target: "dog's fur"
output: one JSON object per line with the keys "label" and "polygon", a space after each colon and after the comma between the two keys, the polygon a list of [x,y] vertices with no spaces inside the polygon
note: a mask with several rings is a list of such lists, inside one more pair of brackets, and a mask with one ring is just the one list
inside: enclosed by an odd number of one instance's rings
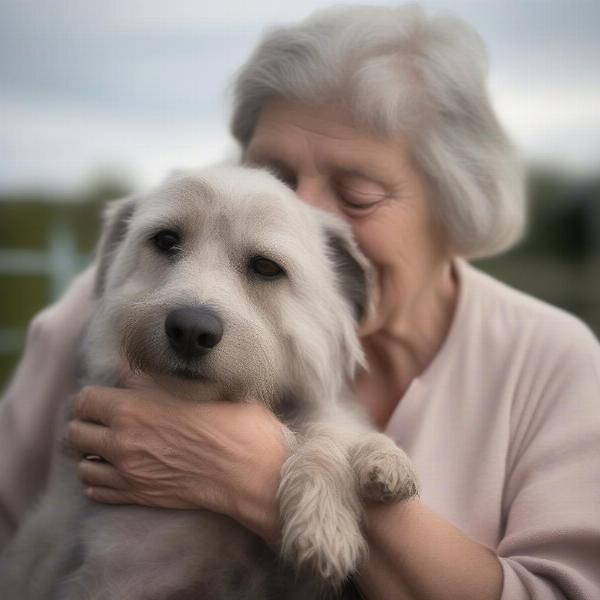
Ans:
{"label": "dog's fur", "polygon": [[[122,200],[111,207],[99,246],[97,290],[98,304],[84,342],[86,383],[115,385],[121,361],[126,358],[132,367],[151,374],[161,384],[183,398],[207,400],[224,397],[236,402],[257,397],[275,412],[289,430],[290,456],[282,468],[279,496],[282,531],[281,557],[231,519],[205,511],[180,511],[94,504],[84,499],[72,459],[56,453],[47,492],[0,562],[0,597],[4,600],[152,600],[208,600],[309,599],[341,584],[365,555],[366,545],[361,530],[362,498],[393,502],[417,493],[416,479],[406,455],[386,437],[372,430],[351,401],[350,384],[363,357],[355,328],[368,309],[369,267],[353,242],[347,225],[300,202],[286,186],[264,171],[234,167],[215,167],[172,176],[149,195]],[[171,350],[165,332],[165,318],[175,307],[208,306],[223,320],[223,339],[203,357],[185,360]],[[285,270],[273,280],[259,276],[250,267],[253,256],[269,257]],[[155,247],[155,234],[162,230],[176,231],[181,238],[176,255],[169,256]]]}

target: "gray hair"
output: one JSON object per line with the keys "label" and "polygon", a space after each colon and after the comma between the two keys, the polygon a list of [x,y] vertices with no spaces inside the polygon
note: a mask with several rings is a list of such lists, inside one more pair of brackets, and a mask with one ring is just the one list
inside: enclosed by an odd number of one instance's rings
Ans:
{"label": "gray hair", "polygon": [[486,90],[488,62],[486,49],[479,35],[462,20],[445,14],[429,15],[417,4],[395,7],[343,6],[317,12],[298,24],[274,29],[268,32],[238,73],[234,87],[234,110],[231,123],[232,134],[245,147],[250,142],[260,111],[270,99],[277,97],[313,105],[332,101],[345,104],[358,126],[387,137],[408,136],[414,160],[430,184],[435,202],[435,211],[443,224],[456,253],[471,257],[489,256],[508,248],[520,238],[525,227],[526,211],[522,171],[511,144],[496,117]]}

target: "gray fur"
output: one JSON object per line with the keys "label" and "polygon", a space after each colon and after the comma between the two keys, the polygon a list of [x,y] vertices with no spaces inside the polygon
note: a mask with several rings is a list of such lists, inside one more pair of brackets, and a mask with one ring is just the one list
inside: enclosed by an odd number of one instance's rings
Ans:
{"label": "gray fur", "polygon": [[337,232],[329,230],[327,243],[328,242],[341,290],[353,309],[355,317],[358,323],[362,321],[366,315],[368,306],[368,282],[367,275],[363,267],[354,256],[348,239]]}
{"label": "gray fur", "polygon": [[[83,498],[73,458],[56,453],[47,492],[0,561],[0,597],[4,600],[224,600],[303,599],[332,596],[367,553],[361,529],[362,497],[389,501],[416,493],[415,476],[405,455],[387,438],[373,431],[351,400],[350,386],[356,367],[364,362],[351,305],[357,306],[356,290],[346,281],[355,275],[361,282],[355,288],[366,289],[369,268],[352,241],[348,226],[300,202],[288,188],[263,171],[223,166],[175,176],[132,206],[124,203],[108,219],[98,259],[105,268],[98,286],[101,295],[85,339],[86,383],[115,381],[121,359],[128,358],[135,368],[151,373],[166,387],[183,398],[208,400],[225,395],[234,402],[258,397],[289,426],[283,430],[291,453],[283,467],[279,496],[283,538],[279,557],[254,535],[229,518],[205,511],[182,511],[93,504]],[[165,316],[174,308],[196,304],[212,305],[224,321],[223,339],[206,356],[186,361],[170,350],[164,329]],[[285,277],[266,281],[252,275],[247,266],[255,255],[267,256],[284,267]],[[153,245],[152,235],[161,228],[180,232],[181,248],[177,256],[164,257]],[[341,247],[350,270],[344,267],[340,287],[338,259]],[[363,290],[358,306],[367,306]],[[331,236],[338,240],[331,256]]]}
{"label": "gray fur", "polygon": [[135,201],[131,198],[127,198],[113,203],[107,211],[104,218],[107,225],[98,245],[98,265],[96,279],[95,292],[97,296],[101,296],[104,290],[106,276],[112,257],[113,252],[124,238],[127,232],[129,221],[133,215],[135,207]]}

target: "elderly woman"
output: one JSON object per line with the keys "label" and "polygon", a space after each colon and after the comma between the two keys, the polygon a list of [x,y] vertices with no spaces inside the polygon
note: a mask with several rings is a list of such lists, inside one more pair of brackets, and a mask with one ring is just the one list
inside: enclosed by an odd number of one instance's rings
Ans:
{"label": "elderly woman", "polygon": [[[486,59],[481,39],[459,19],[426,15],[418,6],[391,8],[344,8],[318,13],[300,24],[270,31],[238,74],[232,128],[246,164],[267,166],[307,201],[350,222],[359,245],[377,268],[376,310],[360,331],[370,368],[356,379],[356,393],[376,426],[396,441],[410,455],[422,482],[421,497],[396,505],[366,506],[369,557],[356,574],[357,585],[367,599],[592,599],[600,596],[600,348],[590,331],[573,317],[498,283],[469,265],[464,258],[488,256],[506,249],[520,237],[525,220],[521,177],[510,146],[494,114],[485,89]],[[113,457],[112,464],[81,463],[80,474],[90,497],[97,501],[177,508],[204,508],[227,514],[275,545],[279,532],[276,493],[280,469],[288,454],[275,417],[259,404],[189,405],[129,375],[125,389],[93,388],[79,403],[68,435],[81,452]],[[59,401],[75,386],[71,368],[75,342],[91,308],[91,273],[84,274],[62,301],[34,319],[29,332],[26,354],[2,405],[0,486],[4,537],[8,537],[43,484],[51,435],[47,424]]]}

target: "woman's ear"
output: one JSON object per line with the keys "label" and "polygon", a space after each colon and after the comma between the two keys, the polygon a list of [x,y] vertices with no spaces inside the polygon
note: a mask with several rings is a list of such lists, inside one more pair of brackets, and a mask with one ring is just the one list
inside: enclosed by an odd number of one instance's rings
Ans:
{"label": "woman's ear", "polygon": [[371,296],[373,284],[373,267],[359,249],[352,236],[350,226],[328,217],[325,227],[326,242],[330,258],[337,276],[339,287],[353,310],[354,316],[359,325],[370,312]]}
{"label": "woman's ear", "polygon": [[114,255],[118,247],[125,237],[128,229],[130,220],[134,212],[136,202],[134,198],[127,197],[116,201],[110,202],[105,209],[103,215],[103,226],[99,241],[96,248],[96,260],[98,264],[95,286],[95,295],[98,297],[103,294],[105,287],[108,269]]}

